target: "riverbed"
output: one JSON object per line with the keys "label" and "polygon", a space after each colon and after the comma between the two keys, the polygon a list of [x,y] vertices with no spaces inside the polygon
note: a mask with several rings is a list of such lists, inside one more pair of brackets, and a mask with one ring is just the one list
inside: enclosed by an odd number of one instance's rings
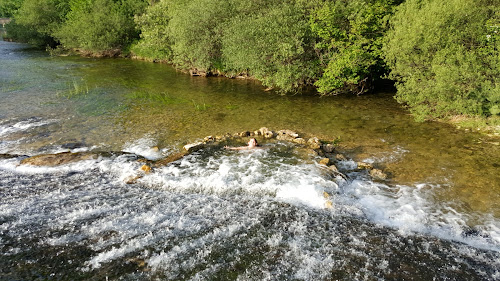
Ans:
{"label": "riverbed", "polygon": [[[256,80],[192,77],[165,65],[125,59],[100,59],[76,57],[53,57],[22,44],[0,42],[0,154],[20,155],[0,160],[0,249],[0,279],[75,279],[260,280],[446,279],[455,280],[500,280],[500,147],[496,138],[434,122],[416,123],[406,110],[395,102],[391,91],[362,96],[318,97],[311,93],[282,96],[264,89]],[[235,152],[214,148],[201,150],[145,176],[132,185],[124,181],[142,166],[135,158],[160,159],[181,150],[183,145],[201,140],[205,137],[261,128],[294,130],[301,134],[339,142],[338,152],[347,157],[336,165],[349,176],[346,181],[334,181],[326,177],[317,163],[300,155],[287,143],[262,143],[267,149],[248,152]],[[50,168],[19,165],[24,156],[66,151],[118,151],[127,153]],[[368,162],[387,173],[388,180],[375,180],[353,167],[357,161]],[[324,207],[327,201],[333,202],[331,208]]]}

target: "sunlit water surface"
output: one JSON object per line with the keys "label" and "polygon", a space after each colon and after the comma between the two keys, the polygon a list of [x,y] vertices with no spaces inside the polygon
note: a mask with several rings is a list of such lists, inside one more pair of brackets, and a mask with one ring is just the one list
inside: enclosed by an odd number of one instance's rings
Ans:
{"label": "sunlit water surface", "polygon": [[[23,156],[0,159],[0,279],[84,279],[259,280],[320,280],[399,279],[500,280],[500,151],[497,140],[436,123],[417,123],[391,99],[391,93],[357,97],[344,96],[323,98],[307,95],[281,96],[265,91],[256,81],[190,77],[165,65],[120,59],[92,59],[76,57],[51,57],[20,44],[0,42],[0,153],[26,155],[67,151],[126,151],[132,154],[104,157],[53,168],[18,165]],[[276,130],[285,128],[331,140],[341,137],[340,151],[350,159],[336,164],[348,176],[348,180],[332,179],[326,176],[323,168],[285,143],[264,143],[265,149],[248,152],[227,151],[216,147],[199,151],[143,177],[133,185],[124,182],[141,168],[136,156],[159,159],[204,136],[238,132],[263,126]],[[387,181],[372,181],[365,172],[355,170],[355,161],[365,161],[385,170],[390,176]]]}

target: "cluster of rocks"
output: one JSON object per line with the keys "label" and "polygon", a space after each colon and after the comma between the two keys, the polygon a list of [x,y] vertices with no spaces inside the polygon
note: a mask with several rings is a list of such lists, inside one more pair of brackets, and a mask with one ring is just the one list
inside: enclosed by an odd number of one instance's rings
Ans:
{"label": "cluster of rocks", "polygon": [[[346,179],[346,176],[339,172],[334,163],[338,161],[345,161],[348,159],[343,155],[336,152],[334,142],[328,141],[322,141],[316,137],[305,138],[300,136],[299,134],[291,130],[283,130],[275,131],[271,130],[266,127],[263,127],[254,131],[245,131],[233,134],[227,134],[219,136],[207,136],[201,141],[185,145],[184,147],[185,155],[210,146],[237,139],[251,137],[262,138],[268,141],[276,140],[290,142],[302,147],[310,149],[312,155],[323,157],[318,162],[319,164],[328,168],[332,176],[340,176]],[[357,162],[357,170],[367,170],[372,178],[378,180],[386,180],[388,175],[381,170],[374,168],[372,164],[361,162]]]}
{"label": "cluster of rocks", "polygon": [[[277,141],[283,141],[291,143],[302,149],[312,156],[316,160],[319,165],[323,166],[329,175],[333,177],[339,176],[344,178],[348,178],[338,170],[335,163],[347,160],[345,156],[336,152],[336,146],[334,142],[328,141],[322,141],[316,137],[306,138],[291,130],[284,130],[274,131],[263,127],[254,131],[245,131],[233,134],[227,134],[219,136],[207,136],[201,141],[184,145],[183,151],[169,155],[168,157],[155,161],[148,160],[141,157],[137,157],[139,162],[143,163],[137,174],[130,177],[125,182],[130,183],[134,183],[146,174],[150,173],[156,168],[167,165],[184,157],[198,150],[212,146],[216,147],[238,139],[253,137],[263,139],[268,142]],[[96,159],[100,156],[109,156],[126,153],[122,152],[82,152],[76,153],[64,152],[55,154],[45,154],[27,157],[20,161],[20,165],[49,166],[54,166],[66,164],[84,160]],[[382,170],[374,168],[372,164],[361,162],[357,162],[357,170],[367,170],[373,179],[384,180],[388,177]]]}

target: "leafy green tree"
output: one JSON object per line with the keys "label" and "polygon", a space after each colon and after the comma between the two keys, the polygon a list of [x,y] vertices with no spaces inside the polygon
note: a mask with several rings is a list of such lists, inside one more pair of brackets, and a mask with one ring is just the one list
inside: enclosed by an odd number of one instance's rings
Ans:
{"label": "leafy green tree", "polygon": [[372,81],[385,73],[385,66],[381,54],[383,35],[387,28],[387,22],[394,9],[402,1],[374,0],[337,0],[335,1],[326,1],[313,12],[309,22],[312,30],[318,38],[315,48],[319,56],[323,71],[321,76],[315,84],[319,92],[326,95],[352,92],[359,94],[366,92],[369,88]]}
{"label": "leafy green tree", "polygon": [[312,84],[313,79],[319,71],[317,58],[314,52],[312,36],[308,24],[307,8],[295,1],[260,1],[260,3],[244,3],[238,7],[238,15],[232,18],[225,26],[222,41],[222,59],[226,71],[237,73],[247,73],[259,79],[265,86],[278,88],[282,92],[292,91],[304,85]]}
{"label": "leafy green tree", "polygon": [[202,0],[196,1],[178,0],[174,0],[169,8],[170,20],[167,27],[169,35],[172,41],[172,62],[179,67],[187,69],[195,68],[201,71],[209,72],[220,65],[221,49],[221,41],[223,33],[223,23],[230,19],[234,15],[234,11],[232,1],[222,0]]}
{"label": "leafy green tree", "polygon": [[499,44],[500,22],[500,0],[452,0],[448,1],[432,0],[407,0],[398,10],[391,21],[392,28],[387,32],[384,50],[385,59],[391,70],[390,77],[397,81],[397,100],[407,105],[418,120],[441,118],[454,115],[490,115],[500,114],[500,48]]}
{"label": "leafy green tree", "polygon": [[12,36],[16,40],[28,42],[34,45],[43,46],[49,45],[54,46],[58,43],[53,39],[53,33],[62,25],[65,16],[69,9],[69,0],[24,0],[21,6],[14,16],[14,22],[10,24],[7,29],[9,36]]}
{"label": "leafy green tree", "polygon": [[91,52],[98,53],[113,50],[119,50],[132,42],[138,35],[134,21],[134,15],[143,12],[147,5],[146,0],[71,0],[70,5],[70,11],[67,15],[66,20],[59,30],[54,33],[55,37],[59,39],[63,46],[69,48],[76,48]]}
{"label": "leafy green tree", "polygon": [[133,55],[143,58],[153,60],[167,61],[171,60],[172,51],[171,49],[172,41],[168,33],[167,28],[170,20],[169,11],[170,1],[166,0],[163,0],[156,3],[152,3],[147,9],[144,14],[136,16],[135,19],[137,26],[141,31],[140,40],[134,44],[131,48]]}
{"label": "leafy green tree", "polygon": [[21,7],[22,1],[23,0],[1,0],[0,3],[0,18],[8,18],[12,17],[17,10]]}

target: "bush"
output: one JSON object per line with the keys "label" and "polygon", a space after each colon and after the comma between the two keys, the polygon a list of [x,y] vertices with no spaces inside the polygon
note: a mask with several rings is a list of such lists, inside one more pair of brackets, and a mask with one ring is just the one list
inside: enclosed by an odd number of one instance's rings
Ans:
{"label": "bush", "polygon": [[226,23],[222,40],[222,59],[226,71],[237,73],[246,72],[262,81],[265,86],[272,87],[278,87],[282,92],[291,91],[304,85],[310,84],[319,71],[317,59],[313,49],[312,35],[308,25],[307,11],[304,6],[296,4],[295,1],[286,1],[277,4],[273,1],[267,1],[264,5],[239,7],[238,15]]}
{"label": "bush", "polygon": [[500,26],[500,14],[498,8],[498,0],[452,0],[448,1],[432,0],[409,0],[402,4],[391,21],[391,30],[387,33],[384,54],[387,63],[391,69],[391,77],[397,81],[397,100],[407,105],[418,120],[438,118],[454,115],[485,115],[500,114],[500,84],[499,80],[500,66],[499,40]]}
{"label": "bush", "polygon": [[55,46],[57,43],[52,34],[59,29],[69,8],[68,4],[69,0],[25,0],[22,4],[19,10],[15,14],[13,23],[8,26],[8,34],[16,40],[26,42],[38,46],[47,46],[45,45]]}
{"label": "bush", "polygon": [[0,2],[0,18],[8,18],[12,17],[17,10],[21,7],[22,1],[23,0],[3,0],[1,1]]}
{"label": "bush", "polygon": [[141,13],[146,8],[147,4],[145,0],[124,0],[120,1],[106,0],[71,0],[70,10],[62,27],[53,34],[58,38],[64,47],[73,48],[77,48],[95,53],[99,53],[116,49],[120,49],[131,43],[134,39],[138,38],[138,32],[135,27],[134,19],[134,14]]}
{"label": "bush", "polygon": [[136,25],[141,31],[140,37],[141,39],[132,46],[131,50],[134,55],[145,59],[166,61],[171,59],[172,52],[171,48],[172,42],[166,28],[170,22],[169,9],[170,2],[167,0],[163,0],[158,3],[149,6],[143,15],[137,16],[135,18]]}
{"label": "bush", "polygon": [[172,41],[172,62],[179,67],[186,69],[194,68],[199,70],[208,72],[215,68],[216,65],[220,65],[221,51],[221,40],[223,33],[222,27],[224,23],[234,15],[232,1],[222,0],[202,0],[198,1],[174,0],[170,6],[170,21],[167,27],[169,35]]}
{"label": "bush", "polygon": [[387,16],[392,13],[392,8],[401,1],[372,0],[368,1],[358,0],[316,0],[312,1],[300,0],[275,1],[271,0],[240,1],[232,0],[202,0],[198,1],[176,0],[163,0],[148,8],[145,14],[135,19],[141,30],[141,39],[131,48],[134,54],[151,59],[168,60],[180,68],[233,75],[241,73],[248,74],[262,81],[265,86],[278,88],[282,92],[294,91],[305,85],[312,85],[315,81],[321,93],[327,94],[351,91],[364,92],[367,81],[384,73],[385,68],[380,55],[382,33],[386,30]]}
{"label": "bush", "polygon": [[343,0],[326,1],[310,16],[310,27],[317,37],[316,51],[319,55],[323,71],[321,76],[315,84],[321,94],[337,94],[347,92],[353,92],[359,94],[368,91],[372,81],[385,74],[386,69],[381,55],[382,41],[383,35],[386,30],[387,22],[394,9],[402,1],[371,0],[367,1],[359,0],[348,1]]}

